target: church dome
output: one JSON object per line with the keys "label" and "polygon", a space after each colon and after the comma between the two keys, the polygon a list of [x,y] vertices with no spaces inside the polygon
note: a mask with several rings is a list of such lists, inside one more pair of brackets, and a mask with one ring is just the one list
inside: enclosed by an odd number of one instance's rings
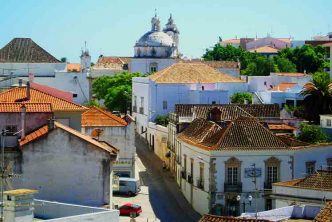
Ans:
{"label": "church dome", "polygon": [[172,37],[165,33],[160,31],[150,31],[146,33],[137,41],[136,46],[145,46],[156,47],[161,46],[172,47],[174,44]]}

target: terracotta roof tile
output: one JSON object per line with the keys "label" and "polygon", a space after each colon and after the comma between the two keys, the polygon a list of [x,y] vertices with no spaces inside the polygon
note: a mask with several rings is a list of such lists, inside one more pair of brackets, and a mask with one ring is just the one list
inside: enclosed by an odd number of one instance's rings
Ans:
{"label": "terracotta roof tile", "polygon": [[81,65],[78,63],[71,63],[67,64],[67,71],[70,72],[80,72],[81,70]]}
{"label": "terracotta roof tile", "polygon": [[279,50],[273,47],[269,46],[261,46],[263,47],[254,48],[256,49],[252,49],[248,50],[251,52],[264,53],[278,53]]}
{"label": "terracotta roof tile", "polygon": [[[241,112],[249,114],[254,117],[261,118],[280,118],[280,107],[276,104],[212,104],[175,104],[175,113],[181,117],[187,117],[195,115],[196,118],[207,118],[210,112],[214,107],[218,107],[226,113],[222,114],[229,119],[235,119],[240,116],[237,112],[241,110]],[[247,116],[246,114],[241,116]]]}
{"label": "terracotta roof tile", "polygon": [[82,126],[108,126],[119,127],[126,126],[127,122],[123,119],[115,115],[110,112],[108,112],[96,107],[92,107],[87,111],[82,114]]}
{"label": "terracotta roof tile", "polygon": [[307,177],[300,179],[275,183],[274,185],[283,186],[288,186],[301,188],[308,189],[331,191],[332,191],[332,171],[322,170],[318,170],[316,173],[308,175]]}
{"label": "terracotta roof tile", "polygon": [[3,113],[16,113],[21,112],[21,108],[23,104],[26,108],[26,112],[31,113],[48,113],[52,112],[52,108],[50,103],[4,103],[0,102],[0,112]]}
{"label": "terracotta roof tile", "polygon": [[215,60],[211,61],[207,61],[198,59],[194,59],[190,60],[179,59],[178,62],[187,63],[202,63],[207,65],[211,67],[216,69],[225,68],[230,68],[237,69],[239,68],[239,64],[238,62],[230,61],[217,61]]}
{"label": "terracotta roof tile", "polygon": [[160,84],[184,84],[207,83],[229,82],[236,83],[244,83],[244,81],[231,76],[220,72],[213,68],[205,64],[199,62],[197,63],[187,63],[179,62],[157,72],[147,77],[148,78]]}
{"label": "terracotta roof tile", "polygon": [[290,147],[297,147],[306,146],[310,145],[310,144],[296,139],[286,135],[277,135],[280,140],[281,140]]}
{"label": "terracotta roof tile", "polygon": [[296,128],[292,126],[282,123],[268,123],[268,128],[271,130],[296,130]]}
{"label": "terracotta roof tile", "polygon": [[303,73],[275,73],[275,75],[279,76],[283,76],[296,77],[303,77],[307,75]]}
{"label": "terracotta roof tile", "polygon": [[270,90],[273,91],[287,91],[285,90],[289,89],[293,88],[296,84],[297,83],[290,83],[284,82],[282,83],[278,84],[280,85],[275,86]]}
{"label": "terracotta roof tile", "polygon": [[316,222],[332,222],[332,202],[328,202],[321,210],[318,214],[314,219],[313,221]]}
{"label": "terracotta roof tile", "polygon": [[254,219],[238,218],[233,217],[229,216],[221,216],[205,214],[198,222],[271,222],[271,221],[263,219],[257,219],[259,220]]}
{"label": "terracotta roof tile", "polygon": [[[118,151],[119,150],[108,143],[103,141],[98,141],[87,135],[81,133],[73,129],[58,122],[54,122],[54,126],[55,128],[59,128],[86,141],[93,145],[110,153],[113,155],[117,155]],[[29,143],[38,139],[48,134],[49,133],[49,129],[47,125],[46,125],[42,127],[29,134],[24,138],[19,141],[19,144],[21,148]]]}
{"label": "terracotta roof tile", "polygon": [[116,69],[123,69],[125,65],[129,65],[127,64],[129,63],[131,58],[127,57],[106,56],[101,56],[98,60],[96,64],[93,68],[99,68]]}
{"label": "terracotta roof tile", "polygon": [[50,103],[52,106],[53,111],[83,111],[87,110],[87,108],[83,106],[70,102],[67,101],[61,98],[56,97],[41,91],[33,88],[30,88],[30,99],[26,101],[27,91],[27,87],[17,87],[1,92],[0,95],[0,102],[24,102],[25,104],[30,103]]}
{"label": "terracotta roof tile", "polygon": [[254,118],[241,117],[235,120],[234,120],[229,123],[222,125],[203,119],[196,119],[182,132],[177,137],[183,141],[208,150],[226,150],[230,149],[243,150],[275,149],[284,149],[288,148],[286,144],[261,124]]}
{"label": "terracotta roof tile", "polygon": [[60,61],[46,51],[32,40],[33,39],[27,38],[15,38],[12,40],[0,50],[0,62],[5,63],[60,63]]}

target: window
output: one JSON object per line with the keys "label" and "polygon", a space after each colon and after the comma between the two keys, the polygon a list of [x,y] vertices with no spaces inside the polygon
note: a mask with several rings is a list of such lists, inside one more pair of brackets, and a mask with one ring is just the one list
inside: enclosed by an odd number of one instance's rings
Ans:
{"label": "window", "polygon": [[332,158],[328,158],[326,162],[327,162],[327,169],[328,171],[332,171]]}
{"label": "window", "polygon": [[7,125],[5,129],[6,129],[6,135],[11,136],[13,136],[18,130],[17,131],[17,126],[15,125]]}
{"label": "window", "polygon": [[331,127],[332,123],[331,124],[331,119],[326,119],[326,125],[327,127]]}
{"label": "window", "polygon": [[163,109],[166,110],[167,110],[167,101],[163,101]]}
{"label": "window", "polygon": [[73,96],[73,98],[77,98],[78,94],[74,93]]}
{"label": "window", "polygon": [[313,161],[309,161],[311,162],[306,162],[306,174],[309,175],[314,173],[315,171],[315,162]]}
{"label": "window", "polygon": [[184,171],[186,174],[187,170],[187,157],[184,153],[183,158],[184,156]]}
{"label": "window", "polygon": [[212,101],[212,104],[216,104],[216,101]]}
{"label": "window", "polygon": [[225,162],[225,170],[226,168],[225,176],[226,184],[229,185],[238,185],[240,182],[240,171],[241,163],[237,158],[233,157],[230,158],[230,159]]}
{"label": "window", "polygon": [[127,186],[127,181],[120,181],[119,184],[121,186]]}
{"label": "window", "polygon": [[144,97],[141,97],[141,107],[144,107]]}
{"label": "window", "polygon": [[272,203],[272,199],[266,199],[265,202],[265,209],[266,211],[274,209],[273,208]]}
{"label": "window", "polygon": [[158,64],[156,63],[151,63],[150,66],[150,72],[152,73],[157,72],[158,68]]}
{"label": "window", "polygon": [[276,166],[268,166],[267,169],[267,183],[270,184],[277,182],[278,182],[278,167]]}
{"label": "window", "polygon": [[238,184],[238,168],[236,167],[228,167],[227,170],[227,184],[234,185]]}

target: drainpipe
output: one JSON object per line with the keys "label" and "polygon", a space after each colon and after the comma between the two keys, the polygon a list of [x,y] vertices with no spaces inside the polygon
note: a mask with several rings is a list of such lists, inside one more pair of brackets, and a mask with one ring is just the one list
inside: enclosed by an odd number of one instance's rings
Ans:
{"label": "drainpipe", "polygon": [[25,138],[25,134],[26,120],[26,108],[25,104],[22,104],[21,109],[21,139],[24,139]]}

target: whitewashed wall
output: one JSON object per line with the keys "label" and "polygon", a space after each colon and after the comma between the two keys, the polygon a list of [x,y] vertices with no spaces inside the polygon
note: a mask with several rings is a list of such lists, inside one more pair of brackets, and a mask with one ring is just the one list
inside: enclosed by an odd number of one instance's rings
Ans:
{"label": "whitewashed wall", "polygon": [[[0,69],[10,69],[13,73],[13,75],[20,76],[26,76],[26,78],[30,72],[36,76],[54,76],[55,72],[57,71],[61,71],[65,70],[67,63],[0,63]],[[6,71],[5,75],[6,74],[10,75],[10,71]],[[0,75],[2,74],[1,72]]]}
{"label": "whitewashed wall", "polygon": [[129,63],[130,71],[131,72],[139,72],[144,74],[149,73],[150,73],[150,64],[153,63],[157,63],[157,71],[164,69],[170,66],[175,63],[176,63],[176,59],[168,58],[131,58],[130,65]]}

